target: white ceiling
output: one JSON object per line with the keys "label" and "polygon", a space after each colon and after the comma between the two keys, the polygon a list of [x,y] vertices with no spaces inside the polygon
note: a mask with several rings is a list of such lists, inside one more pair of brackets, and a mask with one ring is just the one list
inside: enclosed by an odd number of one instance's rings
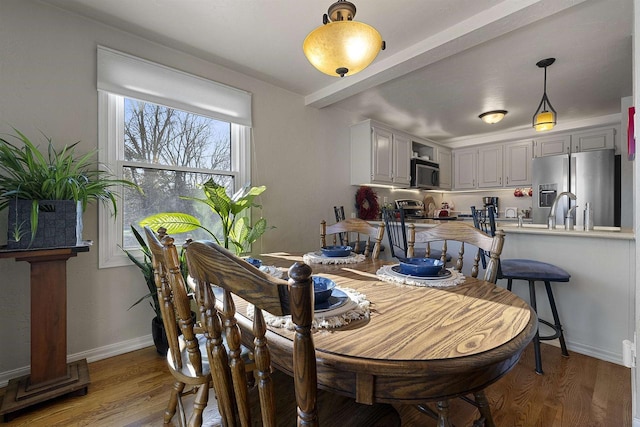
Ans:
{"label": "white ceiling", "polygon": [[[418,136],[454,146],[462,140],[482,135],[530,129],[532,116],[542,96],[544,73],[534,64],[541,59],[555,57],[556,61],[548,70],[547,94],[558,115],[558,124],[619,113],[621,97],[632,95],[632,50],[633,0],[352,0],[358,9],[355,19],[376,27],[387,44],[372,65],[360,73],[342,78],[324,75],[311,66],[304,56],[301,46],[307,34],[321,24],[331,0],[40,0],[45,3],[71,11],[269,82],[304,96],[306,104],[315,107],[336,106],[388,124]],[[501,123],[489,126],[477,118],[481,112],[504,108],[510,112]]]}

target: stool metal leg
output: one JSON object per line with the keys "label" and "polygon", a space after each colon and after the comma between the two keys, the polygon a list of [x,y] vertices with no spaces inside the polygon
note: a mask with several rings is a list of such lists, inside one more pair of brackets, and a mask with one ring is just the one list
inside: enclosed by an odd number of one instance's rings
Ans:
{"label": "stool metal leg", "polygon": [[545,281],[545,285],[552,313],[554,320],[554,324],[557,331],[560,344],[561,348],[562,355],[566,357],[570,357],[567,349],[561,324],[559,318],[552,290],[551,285],[549,281]]}
{"label": "stool metal leg", "polygon": [[[537,330],[533,340],[534,346],[535,364],[536,366],[535,371],[539,374],[543,374],[541,356],[540,341],[539,334],[539,330]],[[529,280],[528,283],[529,283],[530,303],[534,311],[537,313],[537,307],[535,285],[535,280]]]}

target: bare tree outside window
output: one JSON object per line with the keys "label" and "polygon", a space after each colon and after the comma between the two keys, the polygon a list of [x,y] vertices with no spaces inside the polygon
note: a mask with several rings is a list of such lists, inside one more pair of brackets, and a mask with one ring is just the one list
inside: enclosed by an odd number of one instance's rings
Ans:
{"label": "bare tree outside window", "polygon": [[[129,224],[137,225],[141,219],[158,212],[182,212],[196,216],[212,231],[216,230],[214,215],[199,203],[181,199],[180,196],[203,198],[202,190],[199,186],[211,178],[228,189],[229,194],[233,193],[234,181],[232,172],[231,124],[187,112],[145,102],[125,98],[124,109],[124,135],[123,172],[124,178],[133,181],[143,189],[144,195],[137,194],[133,191],[124,191],[124,247],[134,247],[138,244],[130,233]],[[198,231],[193,231],[189,237],[206,239],[206,233],[199,235]],[[188,236],[172,236],[178,240]]]}

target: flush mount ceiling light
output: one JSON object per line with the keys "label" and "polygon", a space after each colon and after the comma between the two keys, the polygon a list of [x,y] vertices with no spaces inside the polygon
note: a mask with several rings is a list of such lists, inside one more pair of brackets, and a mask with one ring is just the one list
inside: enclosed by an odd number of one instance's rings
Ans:
{"label": "flush mount ceiling light", "polygon": [[547,58],[536,63],[537,67],[544,68],[544,93],[539,105],[533,117],[533,126],[536,131],[544,131],[551,130],[556,125],[557,119],[557,114],[549,100],[546,91],[547,71],[547,67],[551,65],[555,62],[555,58]]}
{"label": "flush mount ceiling light", "polygon": [[328,14],[323,14],[323,25],[310,32],[303,43],[303,50],[306,57],[313,66],[325,74],[342,77],[354,74],[366,68],[376,57],[380,50],[384,50],[386,46],[379,33],[376,29],[364,23],[353,21],[356,11],[355,4],[345,0],[339,0],[328,8]]}
{"label": "flush mount ceiling light", "polygon": [[494,124],[500,122],[508,112],[509,111],[503,110],[493,110],[481,114],[480,113],[479,118],[483,120],[485,123],[490,124]]}

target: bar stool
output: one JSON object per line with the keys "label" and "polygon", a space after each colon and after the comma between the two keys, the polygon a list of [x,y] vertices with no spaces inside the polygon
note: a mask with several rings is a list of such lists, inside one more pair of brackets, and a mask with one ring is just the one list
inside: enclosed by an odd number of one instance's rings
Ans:
{"label": "bar stool", "polygon": [[[535,371],[539,374],[543,374],[540,348],[540,340],[548,340],[559,339],[562,354],[565,358],[569,356],[551,285],[551,282],[569,282],[570,274],[563,269],[552,264],[529,259],[501,259],[498,274],[498,279],[507,279],[507,290],[512,291],[513,280],[527,281],[529,286],[530,304],[537,314],[537,304],[535,282],[539,281],[544,282],[547,295],[553,318],[553,324],[548,321],[538,318],[539,322],[544,324],[553,329],[554,333],[550,335],[540,336],[538,331],[534,337]],[[472,206],[472,212],[475,226],[492,235],[495,233],[495,215],[493,207],[489,207],[488,214],[489,225],[487,228],[486,217],[484,223],[479,212]]]}
{"label": "bar stool", "polygon": [[554,324],[540,318],[539,322],[551,327],[554,331],[553,335],[540,336],[538,331],[534,338],[534,348],[536,369],[536,373],[543,374],[540,350],[540,341],[558,339],[561,347],[561,352],[564,357],[570,357],[565,342],[564,336],[551,286],[551,282],[569,282],[570,274],[563,269],[552,264],[528,259],[509,259],[505,260],[501,260],[498,278],[507,279],[507,288],[510,292],[512,289],[513,280],[519,280],[528,281],[529,287],[530,303],[533,309],[537,314],[537,306],[535,284],[536,280],[544,282],[549,303],[553,317]]}

